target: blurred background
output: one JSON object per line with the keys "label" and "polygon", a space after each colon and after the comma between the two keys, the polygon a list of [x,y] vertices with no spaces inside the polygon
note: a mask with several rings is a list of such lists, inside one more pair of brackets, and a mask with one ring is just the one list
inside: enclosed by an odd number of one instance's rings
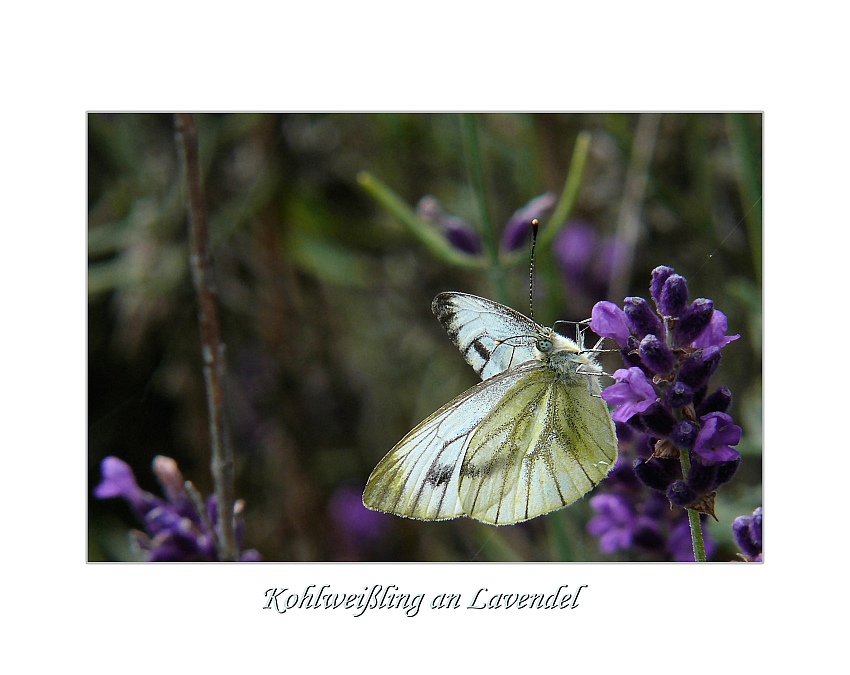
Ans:
{"label": "blurred background", "polygon": [[[511,220],[518,209],[541,210],[543,227],[535,265],[535,319],[543,324],[588,318],[594,302],[647,294],[651,269],[668,264],[689,281],[691,298],[710,297],[742,338],[726,347],[713,386],[727,386],[735,396],[731,415],[742,428],[742,468],[717,496],[716,518],[705,526],[715,545],[710,560],[734,560],[731,521],[762,504],[761,417],[762,115],[756,114],[199,114],[200,154],[228,373],[227,410],[236,458],[236,494],[245,501],[245,547],[257,549],[266,561],[429,561],[670,560],[669,555],[626,549],[606,555],[585,528],[594,514],[586,498],[563,510],[517,525],[497,529],[466,518],[430,524],[367,511],[359,502],[367,477],[379,461],[414,425],[478,380],[430,311],[431,300],[443,290],[481,294],[528,313],[528,244]],[[195,294],[189,271],[185,191],[171,114],[92,114],[88,115],[89,561],[143,560],[130,544],[128,529],[141,527],[123,500],[93,498],[103,457],[114,455],[129,463],[143,489],[162,494],[150,466],[155,455],[171,456],[204,496],[211,493],[209,433]],[[576,197],[564,222],[547,221],[565,191]]]}

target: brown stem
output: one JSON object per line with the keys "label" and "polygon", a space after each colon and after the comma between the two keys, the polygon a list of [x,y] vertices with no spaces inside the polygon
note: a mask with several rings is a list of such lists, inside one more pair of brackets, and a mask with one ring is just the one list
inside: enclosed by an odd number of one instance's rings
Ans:
{"label": "brown stem", "polygon": [[190,246],[190,266],[199,303],[199,320],[210,426],[211,446],[211,468],[217,500],[219,530],[217,540],[219,559],[223,561],[237,560],[234,520],[234,504],[235,500],[233,451],[224,413],[224,401],[225,349],[221,339],[212,262],[208,248],[208,231],[199,165],[198,138],[195,114],[177,113],[175,117],[176,132],[182,152],[184,172],[188,198]]}

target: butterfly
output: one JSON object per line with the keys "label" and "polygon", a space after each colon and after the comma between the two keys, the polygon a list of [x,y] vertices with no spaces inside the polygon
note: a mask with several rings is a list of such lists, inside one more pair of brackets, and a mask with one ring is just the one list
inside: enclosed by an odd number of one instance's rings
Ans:
{"label": "butterfly", "polygon": [[506,525],[525,521],[572,504],[603,480],[617,459],[617,434],[606,403],[599,397],[602,371],[591,350],[585,350],[580,332],[574,341],[508,307],[485,298],[458,292],[443,292],[435,297],[431,307],[452,341],[482,380],[418,424],[382,459],[367,480],[362,503],[370,509],[421,520],[444,520],[465,516],[493,525]]}

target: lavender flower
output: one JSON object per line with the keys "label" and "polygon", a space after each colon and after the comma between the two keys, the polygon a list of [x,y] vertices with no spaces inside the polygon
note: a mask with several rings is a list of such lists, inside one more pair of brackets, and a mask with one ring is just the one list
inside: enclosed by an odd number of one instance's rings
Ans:
{"label": "lavender flower", "polygon": [[417,203],[416,212],[419,217],[434,224],[454,247],[468,254],[474,255],[482,252],[482,246],[479,236],[465,220],[459,217],[445,212],[437,199],[427,194]]}
{"label": "lavender flower", "polygon": [[[670,479],[664,472],[673,475],[679,462],[675,460],[646,461],[646,456],[651,454],[651,449],[645,445],[646,435],[635,431],[626,425],[618,424],[618,437],[620,441],[620,456],[605,485],[616,492],[597,494],[588,501],[595,514],[586,527],[589,533],[599,538],[599,546],[602,553],[611,554],[617,551],[630,551],[632,555],[657,560],[694,561],[694,554],[690,538],[687,514],[681,510],[671,510],[667,500],[662,493],[647,487],[644,483],[647,468],[661,472],[660,480],[666,485]],[[706,535],[705,548],[709,557],[716,549],[716,544]],[[637,458],[633,463],[631,459],[635,454]]]}
{"label": "lavender flower", "polygon": [[734,537],[737,544],[743,553],[742,556],[746,561],[753,562],[762,562],[762,528],[763,508],[760,506],[753,511],[751,516],[740,516],[733,521],[732,528]]}
{"label": "lavender flower", "polygon": [[[102,481],[94,489],[94,495],[102,499],[120,497],[126,500],[144,526],[144,532],[135,530],[131,532],[134,545],[146,552],[147,561],[218,561],[216,546],[218,519],[217,501],[214,495],[209,497],[203,510],[199,511],[189,493],[182,475],[173,459],[159,455],[154,459],[153,468],[166,496],[164,500],[139,488],[130,466],[116,457],[108,456],[101,463]],[[244,523],[239,516],[245,504],[239,499],[235,506],[237,544],[241,545],[244,534]],[[240,561],[256,561],[261,557],[255,549],[242,551]]]}
{"label": "lavender flower", "polygon": [[655,403],[656,393],[652,385],[640,368],[634,367],[633,368],[616,370],[613,376],[617,383],[607,387],[603,393],[604,400],[616,408],[612,416],[615,422],[626,422],[635,414],[644,412]]}
{"label": "lavender flower", "polygon": [[553,243],[553,252],[564,277],[568,291],[568,299],[583,307],[582,312],[586,312],[593,299],[606,296],[609,281],[623,265],[627,257],[627,247],[616,237],[602,237],[592,225],[580,219],[575,219],[567,222]]}
{"label": "lavender flower", "polygon": [[[690,302],[686,279],[663,265],[653,270],[650,290],[655,309],[642,297],[625,298],[623,310],[609,302],[599,302],[593,308],[590,326],[599,335],[614,339],[628,368],[614,372],[615,383],[603,391],[602,398],[614,407],[613,418],[648,436],[653,448],[652,456],[642,460],[636,467],[636,475],[645,485],[665,495],[672,505],[694,509],[712,515],[716,490],[731,479],[740,464],[740,453],[732,447],[740,441],[741,431],[728,413],[732,394],[724,387],[709,393],[709,380],[720,365],[722,348],[741,336],[727,336],[727,317],[716,310],[711,300],[700,298]],[[678,462],[669,464],[670,459],[677,460],[682,452],[690,453],[688,474],[683,476]]]}
{"label": "lavender flower", "polygon": [[534,219],[542,220],[554,208],[556,201],[555,196],[550,193],[545,193],[534,198],[515,212],[504,227],[502,235],[501,246],[504,251],[510,252],[518,250],[526,244],[531,234],[530,222]]}

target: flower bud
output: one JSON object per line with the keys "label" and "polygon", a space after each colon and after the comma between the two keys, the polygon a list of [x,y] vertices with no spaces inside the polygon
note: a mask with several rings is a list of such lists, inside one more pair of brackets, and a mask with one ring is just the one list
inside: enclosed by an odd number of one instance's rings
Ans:
{"label": "flower bud", "polygon": [[678,447],[682,449],[692,449],[699,430],[697,426],[690,421],[684,420],[678,423],[673,431],[670,435],[670,440]]}
{"label": "flower bud", "polygon": [[666,266],[659,266],[652,271],[651,276],[650,293],[657,307],[660,306],[662,290],[666,281],[674,272],[673,268]]}
{"label": "flower bud", "polygon": [[659,318],[652,310],[645,299],[638,297],[629,297],[625,299],[623,308],[629,320],[633,333],[641,339],[650,333],[660,337],[664,336],[663,327]]}
{"label": "flower bud", "polygon": [[691,403],[694,399],[694,392],[688,385],[679,381],[675,381],[668,389],[666,393],[666,401],[669,406],[674,409],[681,408]]}
{"label": "flower bud", "polygon": [[654,490],[665,492],[668,487],[679,474],[679,461],[674,459],[655,458],[649,459],[639,458],[634,461],[634,469],[635,473],[642,483]]}
{"label": "flower bud", "polygon": [[640,342],[639,353],[644,364],[653,372],[657,374],[663,374],[667,373],[672,369],[675,359],[672,351],[654,334],[649,334]]}
{"label": "flower bud", "polygon": [[713,301],[699,297],[681,315],[673,331],[674,343],[680,346],[688,345],[698,338],[709,325],[714,311]]}
{"label": "flower bud", "polygon": [[696,411],[698,416],[705,415],[712,412],[727,412],[732,402],[732,396],[730,390],[725,387],[720,387],[700,403]]}
{"label": "flower bud", "polygon": [[721,357],[720,350],[716,347],[711,347],[704,350],[699,350],[695,352],[687,359],[683,363],[678,375],[678,381],[683,382],[693,390],[697,390],[705,386],[719,365]]}
{"label": "flower bud", "polygon": [[694,502],[698,495],[689,487],[685,481],[681,480],[677,480],[670,485],[666,491],[666,495],[671,504],[675,506],[686,507]]}
{"label": "flower bud", "polygon": [[657,303],[660,315],[667,317],[677,317],[681,316],[688,304],[688,287],[685,278],[677,274],[673,274],[667,279],[662,288],[661,292],[660,301]]}
{"label": "flower bud", "polygon": [[655,403],[640,416],[644,423],[651,432],[664,437],[668,436],[674,429],[676,424],[676,420],[667,408],[662,405]]}

